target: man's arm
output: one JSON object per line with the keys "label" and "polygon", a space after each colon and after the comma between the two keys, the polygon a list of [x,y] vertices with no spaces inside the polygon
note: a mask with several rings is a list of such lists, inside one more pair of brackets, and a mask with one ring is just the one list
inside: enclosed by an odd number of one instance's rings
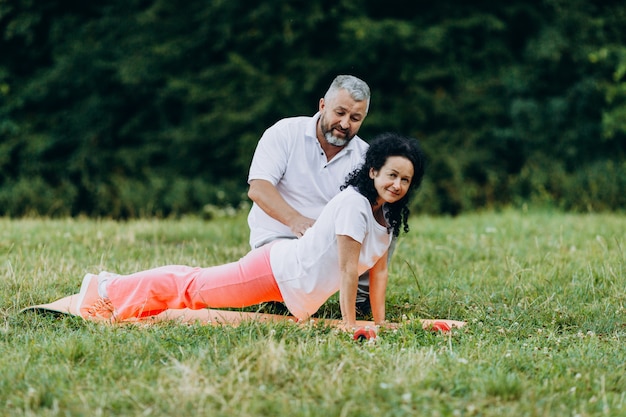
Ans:
{"label": "man's arm", "polygon": [[248,197],[260,207],[265,212],[271,217],[290,228],[293,234],[298,238],[302,236],[306,230],[312,226],[315,220],[304,216],[288,204],[280,194],[274,185],[268,181],[259,179],[255,179],[250,181],[248,193]]}

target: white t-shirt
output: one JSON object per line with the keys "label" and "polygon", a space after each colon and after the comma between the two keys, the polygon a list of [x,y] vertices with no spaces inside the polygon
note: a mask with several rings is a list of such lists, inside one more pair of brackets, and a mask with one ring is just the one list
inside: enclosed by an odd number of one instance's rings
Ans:
{"label": "white t-shirt", "polygon": [[[305,216],[316,219],[326,204],[340,191],[340,187],[345,182],[346,176],[362,163],[368,144],[357,136],[329,162],[316,137],[316,124],[321,114],[317,113],[312,117],[297,117],[282,119],[266,130],[257,145],[248,176],[248,182],[254,179],[262,179],[273,183],[288,204]],[[253,248],[260,243],[279,236],[288,236],[295,237],[289,228],[269,216],[254,203],[247,218],[250,229],[250,244]]]}
{"label": "white t-shirt", "polygon": [[362,244],[358,264],[358,275],[368,270],[384,255],[390,245],[393,233],[376,221],[373,215],[371,205],[367,199],[352,187],[348,187],[328,203],[313,226],[299,240],[279,240],[270,249],[270,264],[285,303],[290,312],[299,319],[305,319],[316,312],[322,304],[340,289],[340,275],[338,253],[337,235],[348,235]]}

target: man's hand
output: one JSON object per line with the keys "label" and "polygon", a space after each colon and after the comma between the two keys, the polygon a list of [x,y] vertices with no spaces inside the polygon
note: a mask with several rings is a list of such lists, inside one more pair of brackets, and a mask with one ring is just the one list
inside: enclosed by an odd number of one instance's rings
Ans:
{"label": "man's hand", "polygon": [[288,225],[295,236],[299,238],[303,236],[306,231],[314,224],[315,220],[301,215],[297,215],[295,219],[290,221]]}

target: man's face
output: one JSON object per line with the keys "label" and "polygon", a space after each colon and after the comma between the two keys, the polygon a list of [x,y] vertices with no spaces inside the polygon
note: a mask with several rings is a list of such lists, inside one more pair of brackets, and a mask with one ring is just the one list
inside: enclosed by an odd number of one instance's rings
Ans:
{"label": "man's face", "polygon": [[346,145],[358,132],[363,121],[366,116],[367,106],[367,101],[355,101],[346,90],[338,90],[336,95],[326,102],[323,98],[320,101],[319,110],[321,114],[320,119],[320,127],[323,135],[330,144],[341,147]]}

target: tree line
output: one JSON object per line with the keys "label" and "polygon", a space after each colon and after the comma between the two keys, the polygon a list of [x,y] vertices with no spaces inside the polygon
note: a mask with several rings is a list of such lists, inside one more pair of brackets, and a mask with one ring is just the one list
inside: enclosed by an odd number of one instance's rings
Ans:
{"label": "tree line", "polygon": [[538,204],[574,211],[622,210],[626,204],[626,4],[620,1],[559,0],[463,1],[292,0],[259,2],[225,1],[112,0],[104,2],[0,0],[0,215],[95,216],[122,218],[199,213],[205,205],[237,207],[246,202],[247,172],[254,148],[263,131],[280,118],[315,113],[320,98],[336,74],[353,74],[367,81],[372,91],[370,111],[359,134],[366,140],[388,130],[419,138],[428,156],[427,178],[413,210],[436,214],[456,214],[477,209]]}

